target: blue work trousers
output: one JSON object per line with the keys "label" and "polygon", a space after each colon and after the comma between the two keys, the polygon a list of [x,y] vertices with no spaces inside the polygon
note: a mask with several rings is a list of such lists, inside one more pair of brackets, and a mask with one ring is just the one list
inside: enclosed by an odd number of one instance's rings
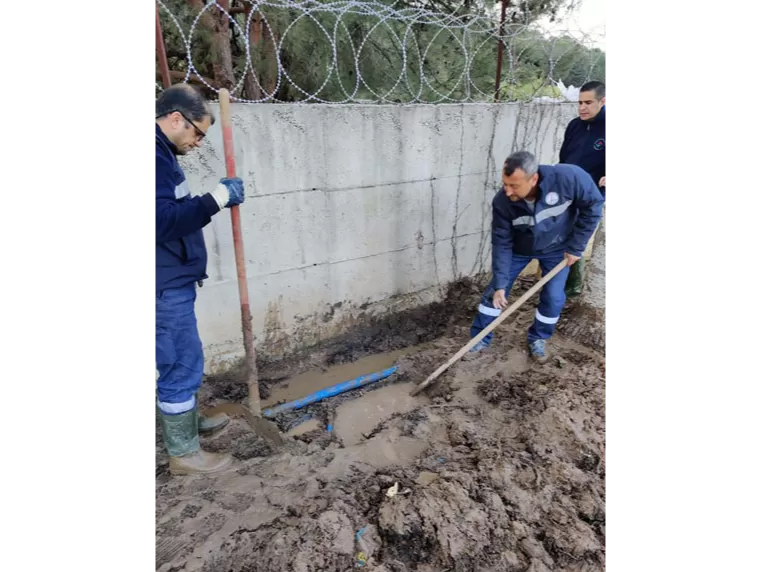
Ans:
{"label": "blue work trousers", "polygon": [[[565,286],[569,272],[568,266],[549,281],[542,289],[540,295],[540,302],[536,310],[534,321],[528,332],[528,342],[531,343],[538,339],[549,339],[553,333],[566,299]],[[505,290],[506,299],[509,299],[510,292],[515,280],[528,264],[534,259],[538,259],[543,276],[552,270],[564,257],[564,252],[548,256],[525,256],[513,253],[510,271],[509,282]],[[499,316],[503,310],[493,307],[493,301],[494,289],[491,284],[484,292],[471,328],[472,339]],[[487,345],[491,343],[493,336],[493,331],[483,338]]]}
{"label": "blue work trousers", "polygon": [[199,389],[202,381],[204,358],[202,344],[198,331],[194,307],[196,296],[196,283],[185,287],[168,289],[158,294],[156,298],[156,365],[159,375],[157,382],[157,392],[159,409],[166,414],[179,414],[193,409],[195,405],[195,394]]}

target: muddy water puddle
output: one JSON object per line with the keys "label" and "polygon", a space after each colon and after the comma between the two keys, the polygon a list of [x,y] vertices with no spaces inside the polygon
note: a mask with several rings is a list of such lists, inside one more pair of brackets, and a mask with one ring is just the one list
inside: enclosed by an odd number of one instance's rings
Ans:
{"label": "muddy water puddle", "polygon": [[395,414],[408,412],[426,403],[427,399],[421,396],[411,397],[410,393],[415,386],[411,383],[402,383],[387,386],[365,394],[354,400],[345,402],[338,407],[336,412],[335,431],[345,445],[361,443],[376,427],[379,423]]}
{"label": "muddy water puddle", "polygon": [[[372,384],[361,394],[340,404],[336,409],[333,418],[333,427],[336,434],[346,446],[361,443],[383,421],[396,414],[405,413],[425,403],[425,397],[414,398],[409,395],[414,385],[410,383],[395,383],[379,387]],[[282,402],[295,400],[331,386],[365,375],[377,372],[394,366],[400,358],[422,351],[426,344],[422,344],[390,352],[376,354],[362,358],[354,362],[309,370],[271,388],[271,395],[262,403],[265,408]],[[322,426],[309,412],[288,430],[288,435],[295,436],[309,432]]]}
{"label": "muddy water puddle", "polygon": [[272,387],[269,397],[262,402],[263,407],[269,407],[282,402],[295,400],[306,396],[322,389],[368,374],[377,372],[393,366],[399,358],[419,351],[426,346],[414,346],[391,352],[371,355],[352,362],[321,369],[317,368],[306,371]]}

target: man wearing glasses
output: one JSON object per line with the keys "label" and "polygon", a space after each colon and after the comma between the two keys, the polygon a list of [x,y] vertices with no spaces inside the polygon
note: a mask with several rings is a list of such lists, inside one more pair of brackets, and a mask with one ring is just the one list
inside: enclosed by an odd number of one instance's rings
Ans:
{"label": "man wearing glasses", "polygon": [[212,432],[226,425],[229,420],[225,415],[212,418],[199,417],[196,394],[201,385],[204,357],[196,321],[194,306],[197,286],[206,278],[207,255],[202,229],[211,221],[211,217],[225,208],[242,203],[244,199],[243,180],[223,178],[211,192],[192,197],[177,158],[200,146],[215,118],[200,93],[187,84],[178,84],[163,91],[156,103],[156,352],[158,409],[172,474],[196,474],[217,472],[229,466],[232,460],[230,456],[206,452],[200,449],[199,432]]}

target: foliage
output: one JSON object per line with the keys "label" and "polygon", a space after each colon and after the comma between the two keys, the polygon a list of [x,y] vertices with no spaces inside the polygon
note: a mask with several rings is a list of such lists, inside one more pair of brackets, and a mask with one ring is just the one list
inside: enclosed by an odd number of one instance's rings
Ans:
{"label": "foliage", "polygon": [[[186,37],[197,19],[190,42],[194,71],[214,87],[227,86],[239,98],[258,100],[343,102],[348,101],[427,102],[482,101],[493,100],[497,57],[500,4],[443,0],[376,1],[366,13],[344,9],[339,2],[286,3],[257,6],[251,17],[243,11],[248,2],[232,2],[233,23],[214,5],[197,18],[204,4],[201,0],[163,0],[160,15],[171,70],[184,73],[188,70],[186,46],[178,24]],[[502,100],[522,100],[555,93],[552,82],[558,80],[578,86],[590,78],[604,80],[605,56],[601,50],[588,48],[571,36],[549,37],[529,24],[542,15],[557,15],[571,8],[576,0],[530,0],[509,4],[504,32],[503,69],[500,95]],[[220,64],[220,52],[228,50],[232,69]],[[246,29],[249,22],[249,63],[247,59]]]}

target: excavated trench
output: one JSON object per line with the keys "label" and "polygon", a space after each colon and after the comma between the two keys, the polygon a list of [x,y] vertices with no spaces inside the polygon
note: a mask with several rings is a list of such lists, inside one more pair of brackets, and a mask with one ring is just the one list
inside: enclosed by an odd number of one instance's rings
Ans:
{"label": "excavated trench", "polygon": [[[491,349],[454,364],[431,389],[412,399],[408,392],[465,344],[482,287],[464,279],[452,285],[444,302],[378,320],[321,349],[319,362],[285,380],[279,378],[277,363],[263,363],[263,401],[267,406],[394,363],[399,371],[385,380],[279,416],[277,423],[294,436],[276,451],[236,419],[218,435],[202,440],[207,450],[232,452],[237,462],[228,472],[216,476],[171,478],[157,431],[157,570],[219,572],[347,571],[357,569],[381,572],[603,570],[605,549],[604,311],[584,299],[567,304],[546,364],[531,362],[524,348],[524,337],[535,310],[532,299],[514,318],[500,326]],[[246,399],[245,385],[235,372],[206,380],[200,398],[204,406]],[[520,279],[511,296],[516,296],[534,280]]]}

